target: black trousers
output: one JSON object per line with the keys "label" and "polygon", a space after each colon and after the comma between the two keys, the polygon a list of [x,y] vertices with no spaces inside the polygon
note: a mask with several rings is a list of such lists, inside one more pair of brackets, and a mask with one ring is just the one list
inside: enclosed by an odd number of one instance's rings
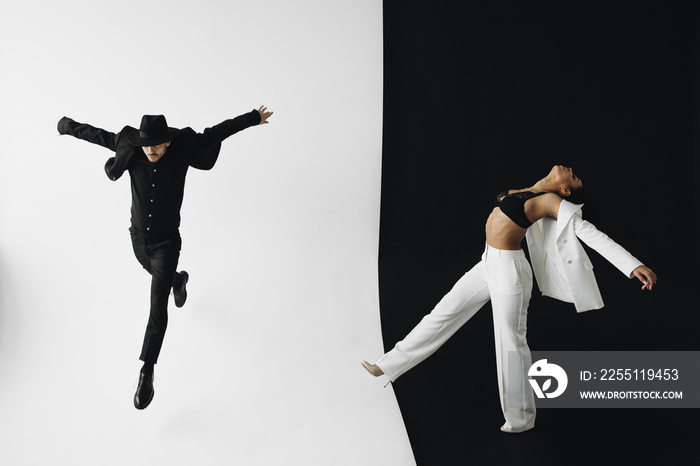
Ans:
{"label": "black trousers", "polygon": [[178,230],[166,232],[143,232],[131,226],[130,230],[134,254],[145,270],[151,275],[150,306],[150,312],[143,343],[140,359],[147,363],[156,364],[163,343],[168,321],[168,303],[171,287],[180,285],[181,277],[176,271],[181,248],[181,238]]}

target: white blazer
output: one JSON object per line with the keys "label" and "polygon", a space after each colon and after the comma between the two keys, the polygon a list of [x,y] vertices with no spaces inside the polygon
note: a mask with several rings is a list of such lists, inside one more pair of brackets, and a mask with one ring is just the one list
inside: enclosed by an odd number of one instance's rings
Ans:
{"label": "white blazer", "polygon": [[537,282],[543,295],[575,304],[577,312],[603,308],[604,304],[593,271],[593,267],[577,237],[581,239],[585,244],[598,252],[628,277],[632,279],[634,269],[643,264],[605,234],[600,231],[592,224],[582,219],[581,205],[562,200],[557,219],[547,217],[539,220],[527,230],[526,236],[531,262]]}

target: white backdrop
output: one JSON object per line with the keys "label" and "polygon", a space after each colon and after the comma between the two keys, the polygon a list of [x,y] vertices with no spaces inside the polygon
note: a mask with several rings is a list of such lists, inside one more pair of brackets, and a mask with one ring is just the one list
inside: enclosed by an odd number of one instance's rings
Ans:
{"label": "white backdrop", "polygon": [[[68,464],[75,465],[169,464],[304,465],[415,465],[392,389],[367,375],[358,362],[382,355],[376,272],[378,241],[382,107],[382,12],[379,0],[227,1],[41,1],[0,4],[0,459],[2,465]],[[116,132],[125,124],[138,126],[142,114],[164,113],[172,127],[192,126],[197,131],[265,104],[274,112],[269,125],[247,129],[225,141],[218,164],[211,172],[189,172],[183,209],[181,269],[190,271],[189,298],[183,309],[170,308],[170,325],[156,373],[154,402],[141,412],[131,404],[140,365],[138,357],[148,312],[150,278],[133,257],[128,231],[130,199],[128,175],[114,183],[102,172],[109,150],[67,136],[57,137],[56,122],[64,115]]]}

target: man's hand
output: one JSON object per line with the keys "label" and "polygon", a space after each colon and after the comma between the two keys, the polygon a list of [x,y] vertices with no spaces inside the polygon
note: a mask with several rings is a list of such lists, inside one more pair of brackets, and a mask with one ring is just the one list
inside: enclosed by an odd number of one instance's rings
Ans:
{"label": "man's hand", "polygon": [[261,106],[258,110],[259,113],[261,118],[260,125],[268,123],[267,119],[274,113],[272,112],[268,112],[266,107],[265,106]]}
{"label": "man's hand", "polygon": [[642,265],[633,270],[633,274],[643,283],[642,290],[649,289],[647,290],[652,290],[653,285],[655,285],[657,281],[657,278],[654,272],[646,266]]}

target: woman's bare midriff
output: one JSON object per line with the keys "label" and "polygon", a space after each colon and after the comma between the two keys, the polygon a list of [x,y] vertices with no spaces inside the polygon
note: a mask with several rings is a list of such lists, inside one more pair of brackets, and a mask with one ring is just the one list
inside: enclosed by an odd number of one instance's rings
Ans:
{"label": "woman's bare midriff", "polygon": [[504,250],[521,250],[521,243],[525,236],[527,230],[519,226],[503,213],[499,207],[495,207],[489,216],[486,223],[486,241],[488,245],[494,248]]}

